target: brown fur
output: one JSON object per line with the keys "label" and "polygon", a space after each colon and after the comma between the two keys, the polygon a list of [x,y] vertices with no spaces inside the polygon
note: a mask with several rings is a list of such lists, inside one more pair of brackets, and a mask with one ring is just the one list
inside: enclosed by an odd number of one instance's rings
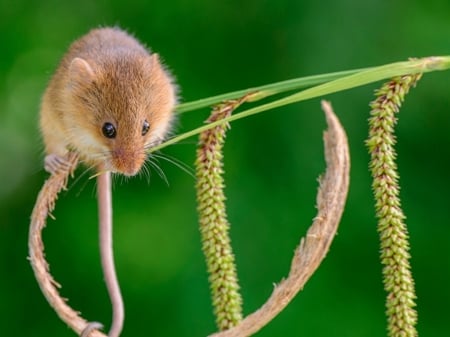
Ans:
{"label": "brown fur", "polygon": [[[48,86],[42,100],[40,123],[45,145],[46,154],[63,158],[69,150],[75,150],[87,165],[97,167],[102,166],[108,170],[134,176],[140,170],[146,158],[146,148],[163,140],[170,128],[173,117],[173,112],[176,101],[176,88],[172,78],[160,62],[157,54],[151,54],[135,39],[118,28],[102,28],[93,30],[73,43],[63,58]],[[112,139],[105,137],[102,132],[102,126],[106,121],[116,126],[117,136]],[[150,124],[150,131],[142,137],[142,124],[146,119]]]}

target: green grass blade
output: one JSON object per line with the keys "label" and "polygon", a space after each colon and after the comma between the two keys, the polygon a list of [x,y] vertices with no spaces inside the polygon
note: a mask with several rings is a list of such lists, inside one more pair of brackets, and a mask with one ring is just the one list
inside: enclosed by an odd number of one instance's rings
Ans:
{"label": "green grass blade", "polygon": [[[265,111],[305,100],[310,99],[329,94],[346,90],[401,75],[429,72],[439,70],[445,70],[450,68],[450,56],[442,56],[440,57],[430,57],[402,62],[398,62],[366,69],[307,89],[280,99],[234,114],[229,117],[197,128],[184,133],[168,140],[158,146],[151,149],[152,152],[190,137],[220,124],[230,122],[259,113]],[[237,93],[245,94],[249,92],[238,91]],[[233,93],[221,95],[222,98]],[[270,90],[278,90],[275,87]],[[327,75],[318,75],[325,77]],[[221,96],[215,96],[216,98]]]}
{"label": "green grass blade", "polygon": [[307,87],[330,81],[366,70],[371,68],[364,68],[330,73],[297,78],[256,87],[240,90],[193,101],[191,102],[183,103],[177,106],[176,111],[178,114],[202,108],[211,106],[224,101],[241,97],[250,92],[258,92],[258,99],[270,96],[275,94],[293,90],[296,90]]}

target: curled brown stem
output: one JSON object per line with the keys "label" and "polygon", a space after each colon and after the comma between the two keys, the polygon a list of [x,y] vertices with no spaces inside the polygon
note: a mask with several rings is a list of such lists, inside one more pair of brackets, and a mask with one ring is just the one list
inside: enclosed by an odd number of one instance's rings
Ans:
{"label": "curled brown stem", "polygon": [[[41,190],[32,213],[29,236],[29,257],[35,276],[40,287],[49,304],[51,305],[61,319],[72,328],[75,332],[79,334],[88,326],[88,322],[80,316],[78,312],[74,311],[59,294],[58,289],[60,286],[54,279],[49,272],[49,265],[45,259],[44,250],[44,245],[42,239],[42,231],[46,224],[46,219],[50,215],[54,208],[58,193],[66,187],[68,179],[75,169],[78,162],[78,158],[76,154],[70,153],[68,157],[68,162],[70,164],[48,178]],[[92,330],[88,337],[105,337],[104,334],[96,330]]]}
{"label": "curled brown stem", "polygon": [[242,320],[240,324],[228,330],[211,335],[210,337],[239,337],[250,336],[258,331],[280,313],[302,288],[318,267],[328,251],[335,234],[342,215],[347,195],[349,183],[349,171],[350,167],[348,146],[345,132],[333,112],[329,103],[322,100],[322,107],[325,112],[329,130],[324,133],[325,153],[327,168],[325,175],[321,179],[317,199],[318,213],[307,233],[306,238],[302,238],[293,258],[288,278],[282,281],[274,290],[271,296],[262,307]]}

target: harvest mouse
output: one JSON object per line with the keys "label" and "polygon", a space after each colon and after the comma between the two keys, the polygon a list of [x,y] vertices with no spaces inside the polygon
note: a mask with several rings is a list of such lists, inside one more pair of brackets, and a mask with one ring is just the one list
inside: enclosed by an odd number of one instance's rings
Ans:
{"label": "harvest mouse", "polygon": [[[147,150],[163,141],[170,129],[173,119],[177,88],[172,77],[161,63],[157,54],[152,54],[134,38],[118,28],[101,28],[93,30],[73,43],[59,65],[44,94],[41,107],[40,124],[46,150],[45,169],[51,173],[56,173],[62,167],[68,168],[69,163],[66,156],[73,150],[85,164],[101,172],[97,177],[101,260],[106,283],[113,306],[113,318],[108,337],[116,337],[120,335],[124,319],[123,304],[115,271],[112,250],[112,214],[110,176],[109,172],[114,172],[129,176],[137,175],[147,158]],[[81,337],[88,337],[93,329],[99,329],[101,325],[96,322],[88,324],[81,333]]]}
{"label": "harvest mouse", "polygon": [[75,151],[86,165],[97,168],[101,165],[104,170],[132,176],[138,173],[146,160],[146,150],[162,141],[170,130],[176,98],[176,87],[171,76],[161,63],[157,54],[152,54],[134,38],[118,28],[101,28],[92,30],[72,44],[59,65],[44,94],[41,107],[40,124],[46,150],[45,169],[51,173],[56,171],[59,165],[65,165],[65,156],[69,150]]}

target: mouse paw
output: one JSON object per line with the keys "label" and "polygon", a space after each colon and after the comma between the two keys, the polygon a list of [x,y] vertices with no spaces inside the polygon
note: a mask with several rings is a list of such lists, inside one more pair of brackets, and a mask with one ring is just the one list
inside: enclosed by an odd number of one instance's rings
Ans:
{"label": "mouse paw", "polygon": [[44,166],[45,170],[51,174],[56,174],[60,171],[62,170],[66,170],[70,167],[70,163],[68,159],[55,154],[50,154],[45,157],[44,162]]}

